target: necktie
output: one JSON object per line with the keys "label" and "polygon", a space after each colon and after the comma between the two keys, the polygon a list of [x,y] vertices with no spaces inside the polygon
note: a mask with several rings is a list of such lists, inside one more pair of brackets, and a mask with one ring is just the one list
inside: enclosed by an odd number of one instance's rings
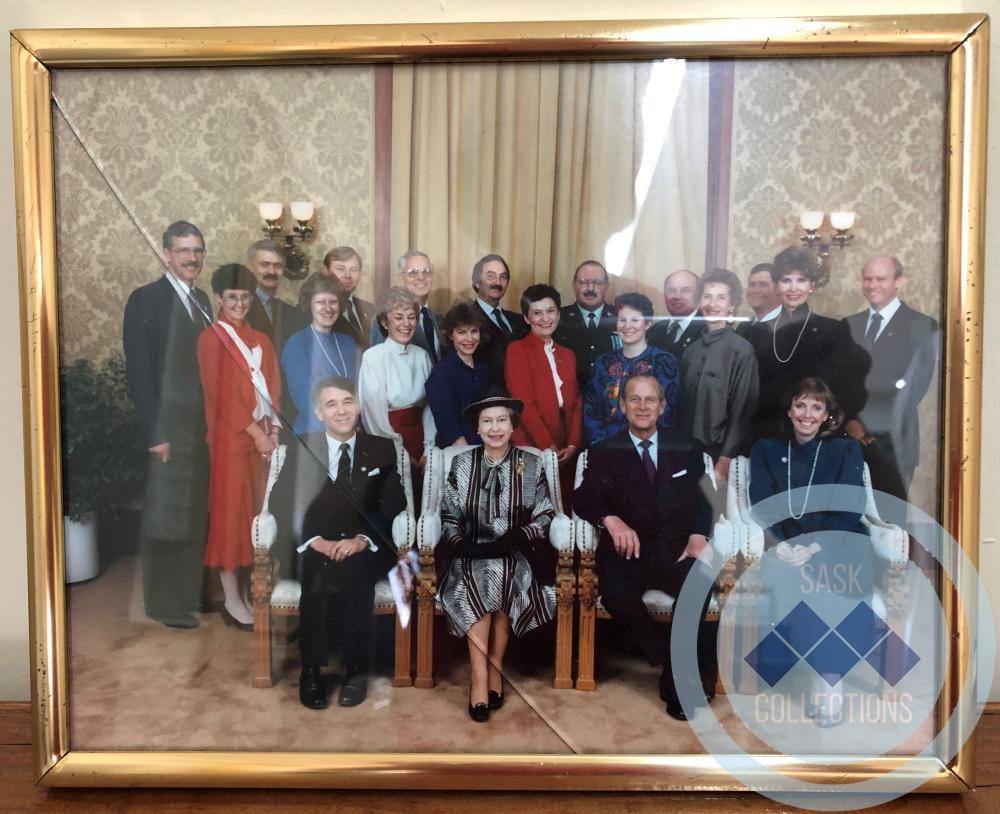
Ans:
{"label": "necktie", "polygon": [[676,343],[678,337],[680,325],[679,321],[675,320],[672,320],[667,331],[667,339],[671,344]]}
{"label": "necktie", "polygon": [[655,484],[656,474],[656,468],[652,460],[649,449],[653,443],[648,440],[642,440],[639,445],[643,448],[642,457],[642,461],[651,484]]}
{"label": "necktie", "polygon": [[508,325],[503,317],[501,309],[498,307],[493,309],[493,316],[496,323],[504,333],[510,335],[511,331]]}
{"label": "necktie", "polygon": [[865,342],[868,347],[872,347],[874,345],[878,335],[880,326],[883,318],[881,314],[876,312],[873,316],[865,336]]}
{"label": "necktie", "polygon": [[428,345],[428,352],[431,357],[432,363],[437,363],[438,357],[435,345],[435,331],[433,322],[428,308],[424,306],[421,311],[422,317],[422,326]]}
{"label": "necktie", "polygon": [[588,322],[587,327],[591,332],[595,332],[597,327],[596,322],[596,318],[594,312],[590,312],[588,315]]}
{"label": "necktie", "polygon": [[340,447],[340,456],[337,469],[337,482],[343,486],[349,486],[351,467],[350,448],[347,443],[342,443]]}
{"label": "necktie", "polygon": [[347,303],[347,319],[348,323],[357,333],[359,337],[362,335],[362,331],[353,300],[349,299]]}

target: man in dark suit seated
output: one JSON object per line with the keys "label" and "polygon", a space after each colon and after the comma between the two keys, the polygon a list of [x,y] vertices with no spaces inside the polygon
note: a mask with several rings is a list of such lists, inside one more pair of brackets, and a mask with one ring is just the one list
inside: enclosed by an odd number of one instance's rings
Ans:
{"label": "man in dark suit seated", "polygon": [[586,260],[578,266],[573,277],[575,302],[561,309],[560,321],[553,338],[558,343],[572,350],[576,358],[578,380],[580,392],[585,392],[593,377],[595,361],[599,356],[622,347],[617,335],[616,313],[614,307],[606,302],[609,285],[609,276],[603,265],[596,260]]}
{"label": "man in dark suit seated", "polygon": [[274,495],[281,533],[279,561],[289,560],[292,544],[301,554],[300,644],[302,669],[299,690],[301,704],[312,709],[324,709],[328,702],[321,669],[328,663],[328,627],[335,604],[340,604],[336,618],[342,630],[342,660],[346,675],[337,700],[340,706],[354,706],[365,700],[373,647],[374,586],[394,566],[398,556],[390,535],[393,518],[407,507],[396,463],[396,450],[392,441],[357,430],[360,407],[353,382],[337,376],[322,380],[312,393],[316,415],[324,424],[326,432],[305,435],[299,448],[291,448]]}
{"label": "man in dark suit seated", "polygon": [[[658,379],[644,373],[630,377],[624,386],[620,404],[630,427],[591,448],[582,482],[574,494],[573,505],[579,516],[601,529],[596,562],[601,601],[613,618],[623,625],[651,664],[663,666],[659,687],[668,714],[678,720],[687,720],[678,697],[671,667],[669,637],[649,615],[641,597],[646,590],[659,589],[676,598],[698,556],[711,557],[708,541],[712,522],[712,510],[703,489],[704,465],[702,449],[697,442],[675,430],[658,429],[657,420],[667,405]],[[706,703],[713,697],[717,669],[714,636],[716,626],[702,622],[699,632],[699,666]]]}
{"label": "man in dark suit seated", "polygon": [[256,294],[246,318],[251,327],[269,336],[279,359],[289,336],[306,326],[309,320],[303,312],[278,297],[277,292],[284,274],[285,256],[283,248],[276,241],[265,239],[252,244],[247,251],[247,264],[257,280]]}
{"label": "man in dark suit seated", "polygon": [[[873,438],[896,467],[905,492],[910,486],[920,456],[918,407],[927,392],[936,368],[940,339],[937,321],[915,310],[899,299],[899,290],[903,282],[903,266],[897,258],[877,255],[866,262],[862,270],[862,292],[871,307],[845,319],[854,342],[870,354],[872,363],[865,380],[867,400],[857,419],[847,422],[845,429],[854,438],[866,446]],[[874,488],[893,492],[880,484],[876,468],[871,467]]]}
{"label": "man in dark suit seated", "polygon": [[670,318],[660,318],[650,329],[647,334],[647,344],[672,353],[680,364],[684,351],[690,343],[701,336],[705,331],[705,324],[698,312],[698,305],[701,295],[701,282],[699,276],[688,270],[677,270],[668,275],[664,282],[664,302]]}
{"label": "man in dark suit seated", "polygon": [[471,283],[476,296],[476,305],[483,311],[484,323],[480,331],[484,346],[487,350],[491,374],[496,385],[505,387],[504,366],[506,348],[513,341],[524,338],[529,330],[522,314],[502,308],[501,303],[510,282],[510,271],[506,260],[498,254],[488,254],[477,260],[471,272]]}
{"label": "man in dark suit seated", "polygon": [[365,350],[369,346],[373,324],[376,320],[376,309],[374,304],[355,296],[363,268],[361,257],[356,250],[348,246],[338,246],[329,250],[324,257],[322,273],[337,279],[348,295],[344,310],[340,315],[333,329],[351,336],[360,350]]}

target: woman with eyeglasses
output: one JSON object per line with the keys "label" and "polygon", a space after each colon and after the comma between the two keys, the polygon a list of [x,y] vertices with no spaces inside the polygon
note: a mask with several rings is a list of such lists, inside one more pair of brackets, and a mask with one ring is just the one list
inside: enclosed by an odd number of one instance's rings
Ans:
{"label": "woman with eyeglasses", "polygon": [[211,283],[220,311],[217,320],[200,335],[197,348],[204,399],[211,466],[209,494],[209,529],[204,561],[205,566],[218,569],[225,599],[222,615],[226,623],[247,631],[252,630],[253,611],[239,585],[237,569],[253,564],[250,534],[252,519],[259,510],[266,481],[268,460],[278,443],[278,418],[281,381],[274,347],[266,335],[253,329],[245,320],[255,296],[256,278],[245,266],[229,263],[213,272]]}
{"label": "woman with eyeglasses", "polygon": [[296,435],[323,431],[324,426],[316,416],[312,403],[312,389],[322,380],[334,376],[356,382],[358,361],[358,348],[351,336],[334,330],[347,299],[347,293],[337,279],[321,273],[313,273],[300,288],[299,308],[312,316],[311,324],[289,337],[281,356],[281,366],[286,378],[289,393],[298,411],[293,427]]}

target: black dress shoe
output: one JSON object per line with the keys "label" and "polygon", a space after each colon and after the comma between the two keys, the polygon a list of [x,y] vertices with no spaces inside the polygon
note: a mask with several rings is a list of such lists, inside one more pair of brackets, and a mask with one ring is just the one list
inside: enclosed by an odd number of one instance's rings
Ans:
{"label": "black dress shoe", "polygon": [[164,626],[175,629],[192,629],[200,626],[200,621],[190,613],[180,613],[163,617],[150,617]]}
{"label": "black dress shoe", "polygon": [[504,693],[491,690],[488,690],[488,706],[489,710],[494,711],[499,710],[504,704],[505,700]]}
{"label": "black dress shoe", "polygon": [[220,611],[223,620],[227,626],[231,626],[245,632],[253,632],[253,623],[248,624],[240,622],[223,606]]}
{"label": "black dress shoe", "polygon": [[350,707],[359,705],[366,699],[368,679],[367,673],[356,671],[348,674],[340,690],[338,697],[338,706]]}
{"label": "black dress shoe", "polygon": [[300,701],[305,707],[318,710],[325,709],[328,705],[327,697],[320,668],[316,667],[303,667],[299,682],[299,693]]}
{"label": "black dress shoe", "polygon": [[490,706],[486,703],[481,703],[473,705],[470,701],[468,711],[469,715],[472,720],[480,723],[489,721],[490,711]]}
{"label": "black dress shoe", "polygon": [[677,698],[675,698],[666,700],[666,711],[669,716],[678,721],[687,721],[688,718],[679,701]]}

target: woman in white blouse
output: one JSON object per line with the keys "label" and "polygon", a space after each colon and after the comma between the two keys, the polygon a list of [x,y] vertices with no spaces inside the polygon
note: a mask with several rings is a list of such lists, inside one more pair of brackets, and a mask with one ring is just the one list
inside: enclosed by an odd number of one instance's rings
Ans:
{"label": "woman in white blouse", "polygon": [[387,340],[366,350],[362,356],[358,384],[364,429],[371,434],[401,441],[416,466],[421,468],[425,462],[425,449],[434,442],[436,431],[432,415],[426,400],[425,385],[432,366],[430,357],[425,350],[411,343],[417,324],[418,306],[412,293],[402,287],[391,287],[383,297],[377,318],[387,332]]}

